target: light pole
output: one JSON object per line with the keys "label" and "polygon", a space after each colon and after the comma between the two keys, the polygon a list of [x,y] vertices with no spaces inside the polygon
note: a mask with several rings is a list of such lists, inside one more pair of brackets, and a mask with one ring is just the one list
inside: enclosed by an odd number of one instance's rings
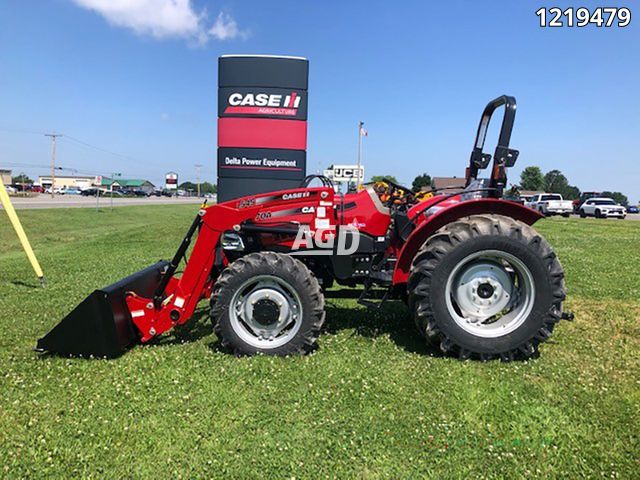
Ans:
{"label": "light pole", "polygon": [[199,198],[201,194],[200,183],[200,168],[203,166],[200,164],[195,164],[196,171],[197,189],[197,194],[198,198]]}
{"label": "light pole", "polygon": [[56,146],[56,138],[62,136],[62,134],[56,134],[53,133],[44,135],[48,137],[51,137],[52,141],[51,160],[51,197],[54,198],[55,173],[55,168]]}
{"label": "light pole", "polygon": [[121,173],[112,173],[111,183],[110,188],[110,205],[111,211],[113,208],[113,186],[115,182],[115,177],[121,177]]}

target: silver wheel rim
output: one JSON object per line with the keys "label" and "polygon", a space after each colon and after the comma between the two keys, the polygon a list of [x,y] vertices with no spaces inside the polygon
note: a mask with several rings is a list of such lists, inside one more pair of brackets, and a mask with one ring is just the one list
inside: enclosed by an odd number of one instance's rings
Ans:
{"label": "silver wheel rim", "polygon": [[519,328],[525,321],[533,309],[535,297],[535,285],[530,270],[520,259],[509,253],[497,250],[488,250],[471,254],[458,263],[449,276],[445,289],[447,310],[456,323],[467,332],[479,337],[494,338],[509,334]]}
{"label": "silver wheel rim", "polygon": [[300,328],[303,313],[301,301],[295,289],[287,282],[279,277],[268,275],[260,275],[246,281],[236,291],[229,306],[229,314],[231,326],[236,334],[245,342],[254,347],[262,349],[272,349],[280,347],[290,341],[296,334]]}

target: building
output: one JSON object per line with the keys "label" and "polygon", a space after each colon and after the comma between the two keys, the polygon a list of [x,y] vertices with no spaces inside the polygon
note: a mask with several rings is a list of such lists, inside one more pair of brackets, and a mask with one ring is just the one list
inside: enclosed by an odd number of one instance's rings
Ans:
{"label": "building", "polygon": [[0,177],[5,185],[10,185],[12,182],[12,170],[0,169]]}
{"label": "building", "polygon": [[[55,181],[54,188],[67,188],[74,187],[83,189],[92,187],[97,182],[97,177],[93,176],[75,176],[55,175]],[[39,176],[37,183],[44,188],[50,188],[52,184],[52,180],[51,176]]]}
{"label": "building", "polygon": [[435,191],[441,190],[443,194],[451,193],[456,193],[460,192],[465,189],[466,183],[466,178],[462,177],[452,177],[432,177],[432,186]]}
{"label": "building", "polygon": [[128,191],[141,190],[149,194],[153,192],[155,188],[154,184],[147,180],[141,179],[113,179],[102,177],[100,185],[109,189],[124,190]]}
{"label": "building", "polygon": [[523,190],[519,190],[519,192],[518,192],[520,197],[530,197],[538,194],[542,194],[546,192],[542,191],[535,191]]}

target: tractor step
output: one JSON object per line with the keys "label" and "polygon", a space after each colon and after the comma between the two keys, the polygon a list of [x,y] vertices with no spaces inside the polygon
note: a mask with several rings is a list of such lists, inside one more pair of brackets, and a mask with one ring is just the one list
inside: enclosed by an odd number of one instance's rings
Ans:
{"label": "tractor step", "polygon": [[372,283],[367,282],[364,288],[357,301],[357,303],[366,307],[370,309],[380,309],[384,304],[388,298],[391,288],[387,288],[384,292],[382,298],[378,299],[370,294],[374,293],[371,289]]}

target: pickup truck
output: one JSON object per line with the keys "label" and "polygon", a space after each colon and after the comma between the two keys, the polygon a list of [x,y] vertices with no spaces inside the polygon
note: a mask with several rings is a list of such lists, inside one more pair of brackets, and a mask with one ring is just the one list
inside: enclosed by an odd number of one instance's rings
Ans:
{"label": "pickup truck", "polygon": [[557,215],[561,215],[568,218],[573,211],[573,203],[568,200],[564,200],[560,194],[551,194],[545,193],[543,194],[539,194],[533,195],[530,201],[524,204],[528,207],[538,211],[546,216]]}

